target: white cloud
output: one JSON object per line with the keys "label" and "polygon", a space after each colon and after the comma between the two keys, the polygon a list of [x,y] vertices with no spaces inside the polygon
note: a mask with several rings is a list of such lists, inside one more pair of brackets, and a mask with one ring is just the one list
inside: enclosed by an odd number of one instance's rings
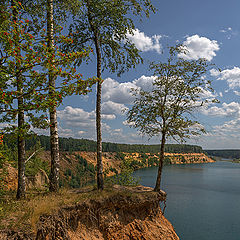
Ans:
{"label": "white cloud", "polygon": [[108,102],[103,102],[102,107],[102,113],[105,114],[110,114],[114,113],[118,115],[123,115],[124,113],[122,112],[126,109],[129,109],[123,104],[117,103],[110,101],[106,101]]}
{"label": "white cloud", "polygon": [[225,117],[236,116],[240,116],[240,103],[234,102],[230,102],[232,103],[223,103],[221,107],[214,106],[207,109],[203,109],[202,112],[202,113],[206,115],[217,116]]}
{"label": "white cloud", "polygon": [[[88,112],[80,108],[74,108],[70,106],[66,106],[65,109],[58,111],[58,117],[62,126],[63,124],[68,129],[70,128],[72,132],[68,131],[67,133],[65,128],[65,135],[68,134],[72,136],[77,136],[82,135],[89,138],[93,138],[94,135],[95,137],[95,132],[96,124],[95,119],[96,115],[94,111]],[[102,114],[102,120],[112,120],[116,118],[117,117],[113,114]],[[107,124],[103,122],[102,125],[102,129],[108,130],[111,128]]]}
{"label": "white cloud", "polygon": [[67,137],[65,138],[70,137],[74,136],[73,135],[73,133],[72,129],[65,129],[60,126],[58,126],[58,132],[60,137]]}
{"label": "white cloud", "polygon": [[0,130],[4,128],[9,127],[13,125],[16,126],[16,124],[4,123],[0,123]]}
{"label": "white cloud", "polygon": [[112,120],[116,119],[116,116],[113,114],[101,114],[101,118],[107,120]]}
{"label": "white cloud", "polygon": [[157,53],[161,54],[161,48],[160,40],[162,36],[160,35],[154,35],[150,37],[145,35],[145,33],[140,31],[139,29],[135,29],[137,30],[133,30],[133,34],[128,33],[127,36],[127,37],[131,42],[135,44],[138,49],[144,52],[149,51],[157,51]]}
{"label": "white cloud", "polygon": [[217,77],[218,80],[226,80],[228,84],[230,89],[233,89],[237,87],[240,87],[240,69],[239,67],[235,67],[231,69],[226,69],[222,71],[221,72],[214,69],[210,70],[211,75]]}
{"label": "white cloud", "polygon": [[240,92],[238,91],[234,91],[235,95],[240,96]]}
{"label": "white cloud", "polygon": [[78,131],[77,134],[79,135],[81,135],[87,132],[84,131]]}
{"label": "white cloud", "polygon": [[[119,83],[115,80],[110,78],[105,79],[102,86],[102,97],[103,101],[108,102],[113,102],[119,104],[131,104],[134,100],[134,98],[131,93],[132,89],[137,89],[141,88],[145,90],[150,90],[152,87],[153,80],[157,77],[151,76],[146,76],[144,75],[139,78],[134,80],[131,82],[127,82]],[[118,109],[115,112],[116,114],[120,106],[125,107],[122,105],[116,105],[114,106]],[[106,111],[106,109],[104,106],[104,111]]]}
{"label": "white cloud", "polygon": [[[80,108],[74,108],[70,106],[68,106],[63,110],[58,111],[58,118],[62,119],[60,120],[64,119],[64,123],[67,125],[80,126],[80,125],[85,126],[89,124],[95,124],[95,120],[96,116],[95,111],[87,112]],[[101,115],[102,119],[112,120],[116,118],[117,117],[113,114],[103,114]]]}
{"label": "white cloud", "polygon": [[215,40],[211,40],[205,37],[201,37],[197,35],[193,35],[186,38],[187,39],[183,42],[184,48],[185,49],[187,50],[186,53],[180,53],[178,56],[188,60],[192,60],[190,59],[196,60],[200,58],[204,58],[210,61],[216,56],[216,51],[220,50],[218,42]]}
{"label": "white cloud", "polygon": [[208,100],[213,99],[217,97],[217,94],[213,92],[208,89],[205,89],[201,88],[201,90],[200,97],[204,99],[210,99]]}
{"label": "white cloud", "polygon": [[110,78],[106,78],[108,79],[105,79],[102,85],[102,99],[105,101],[110,101],[121,104],[124,104],[132,102],[134,98],[133,97],[131,93],[131,89],[134,88],[136,88],[136,85],[131,82],[119,83],[116,81]]}
{"label": "white cloud", "polygon": [[148,91],[152,90],[152,86],[154,85],[152,85],[154,81],[157,77],[153,76],[148,76],[142,75],[141,77],[133,81],[133,85],[134,84],[136,85],[136,89],[138,87],[144,90]]}

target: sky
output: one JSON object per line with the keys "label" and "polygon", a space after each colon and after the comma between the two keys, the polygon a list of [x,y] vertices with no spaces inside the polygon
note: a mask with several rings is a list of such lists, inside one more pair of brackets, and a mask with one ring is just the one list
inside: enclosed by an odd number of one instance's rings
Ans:
{"label": "sky", "polygon": [[[195,113],[195,117],[206,129],[207,133],[199,137],[188,140],[186,143],[199,145],[206,149],[240,149],[240,27],[239,0],[200,0],[153,0],[153,5],[157,8],[157,12],[141,22],[134,18],[136,29],[133,35],[128,36],[140,51],[145,63],[140,65],[119,77],[104,70],[103,75],[104,80],[102,92],[102,140],[106,142],[129,143],[160,144],[160,137],[149,139],[140,135],[136,129],[130,128],[126,122],[126,116],[121,110],[132,106],[133,98],[130,92],[131,88],[147,86],[153,81],[152,73],[147,69],[150,61],[162,61],[167,51],[167,47],[182,43],[189,49],[186,59],[198,59],[203,57],[216,65],[207,76],[212,82],[215,93],[206,92],[209,98],[217,98],[221,103],[210,104],[205,108]],[[86,96],[74,96],[66,98],[58,110],[59,130],[60,137],[66,137],[96,139],[95,126],[95,114],[96,88],[94,85],[92,93]],[[82,74],[87,77],[96,75],[95,61],[80,69]],[[221,69],[221,72],[217,71],[217,67]]]}

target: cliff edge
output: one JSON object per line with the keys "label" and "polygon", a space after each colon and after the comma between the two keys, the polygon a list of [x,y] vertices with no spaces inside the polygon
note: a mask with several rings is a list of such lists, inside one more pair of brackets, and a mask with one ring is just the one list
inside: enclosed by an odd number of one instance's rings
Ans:
{"label": "cliff edge", "polygon": [[[20,239],[53,240],[79,240],[77,239],[92,240],[119,240],[136,240],[140,239],[151,240],[157,239],[168,240],[180,240],[169,221],[163,216],[159,203],[166,200],[166,195],[164,192],[158,193],[151,191],[154,189],[141,186],[133,187],[123,187],[116,185],[110,190],[104,190],[100,195],[97,190],[85,193],[85,199],[71,205],[63,206],[49,214],[42,214],[36,224],[35,229],[31,234],[15,231],[4,231],[0,232],[0,240]],[[74,195],[83,193],[74,191]],[[104,195],[104,191],[107,191]]]}

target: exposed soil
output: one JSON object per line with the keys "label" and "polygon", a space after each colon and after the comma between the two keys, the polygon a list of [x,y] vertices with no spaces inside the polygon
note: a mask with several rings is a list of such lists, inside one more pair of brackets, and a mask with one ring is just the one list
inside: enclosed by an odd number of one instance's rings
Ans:
{"label": "exposed soil", "polygon": [[34,235],[29,235],[25,233],[17,232],[5,232],[0,233],[0,240],[26,239],[47,240],[78,240],[76,239],[93,240],[95,239],[104,240],[136,240],[140,239],[151,240],[157,239],[168,240],[180,240],[169,222],[163,215],[159,206],[160,202],[165,200],[166,196],[164,192],[159,193],[153,192],[152,189],[140,186],[136,187],[126,187],[114,186],[110,196],[94,198],[88,199],[71,206],[64,206],[54,214],[42,215],[40,218]]}

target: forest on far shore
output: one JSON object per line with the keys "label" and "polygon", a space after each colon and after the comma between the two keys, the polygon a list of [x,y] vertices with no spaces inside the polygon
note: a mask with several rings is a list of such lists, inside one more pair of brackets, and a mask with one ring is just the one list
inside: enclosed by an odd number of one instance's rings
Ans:
{"label": "forest on far shore", "polygon": [[[127,152],[132,153],[130,152],[147,153],[158,153],[160,150],[160,144],[153,145],[137,144],[121,144],[117,143],[103,142],[102,147],[102,152]],[[60,151],[65,151],[69,152],[76,151],[82,151],[95,152],[97,144],[96,141],[85,139],[64,138],[60,137],[59,140],[59,145]],[[171,153],[202,153],[203,151],[202,147],[196,145],[176,144],[166,144],[165,151]],[[26,140],[26,150],[33,148],[40,141],[41,146],[44,150],[49,151],[50,149],[50,141],[49,136],[39,135],[34,135]],[[16,139],[10,135],[4,135],[4,141],[7,146],[13,150],[16,145]]]}
{"label": "forest on far shore", "polygon": [[204,150],[208,155],[213,156],[224,158],[231,159],[239,159],[240,157],[240,150],[238,149],[225,149],[221,150]]}

